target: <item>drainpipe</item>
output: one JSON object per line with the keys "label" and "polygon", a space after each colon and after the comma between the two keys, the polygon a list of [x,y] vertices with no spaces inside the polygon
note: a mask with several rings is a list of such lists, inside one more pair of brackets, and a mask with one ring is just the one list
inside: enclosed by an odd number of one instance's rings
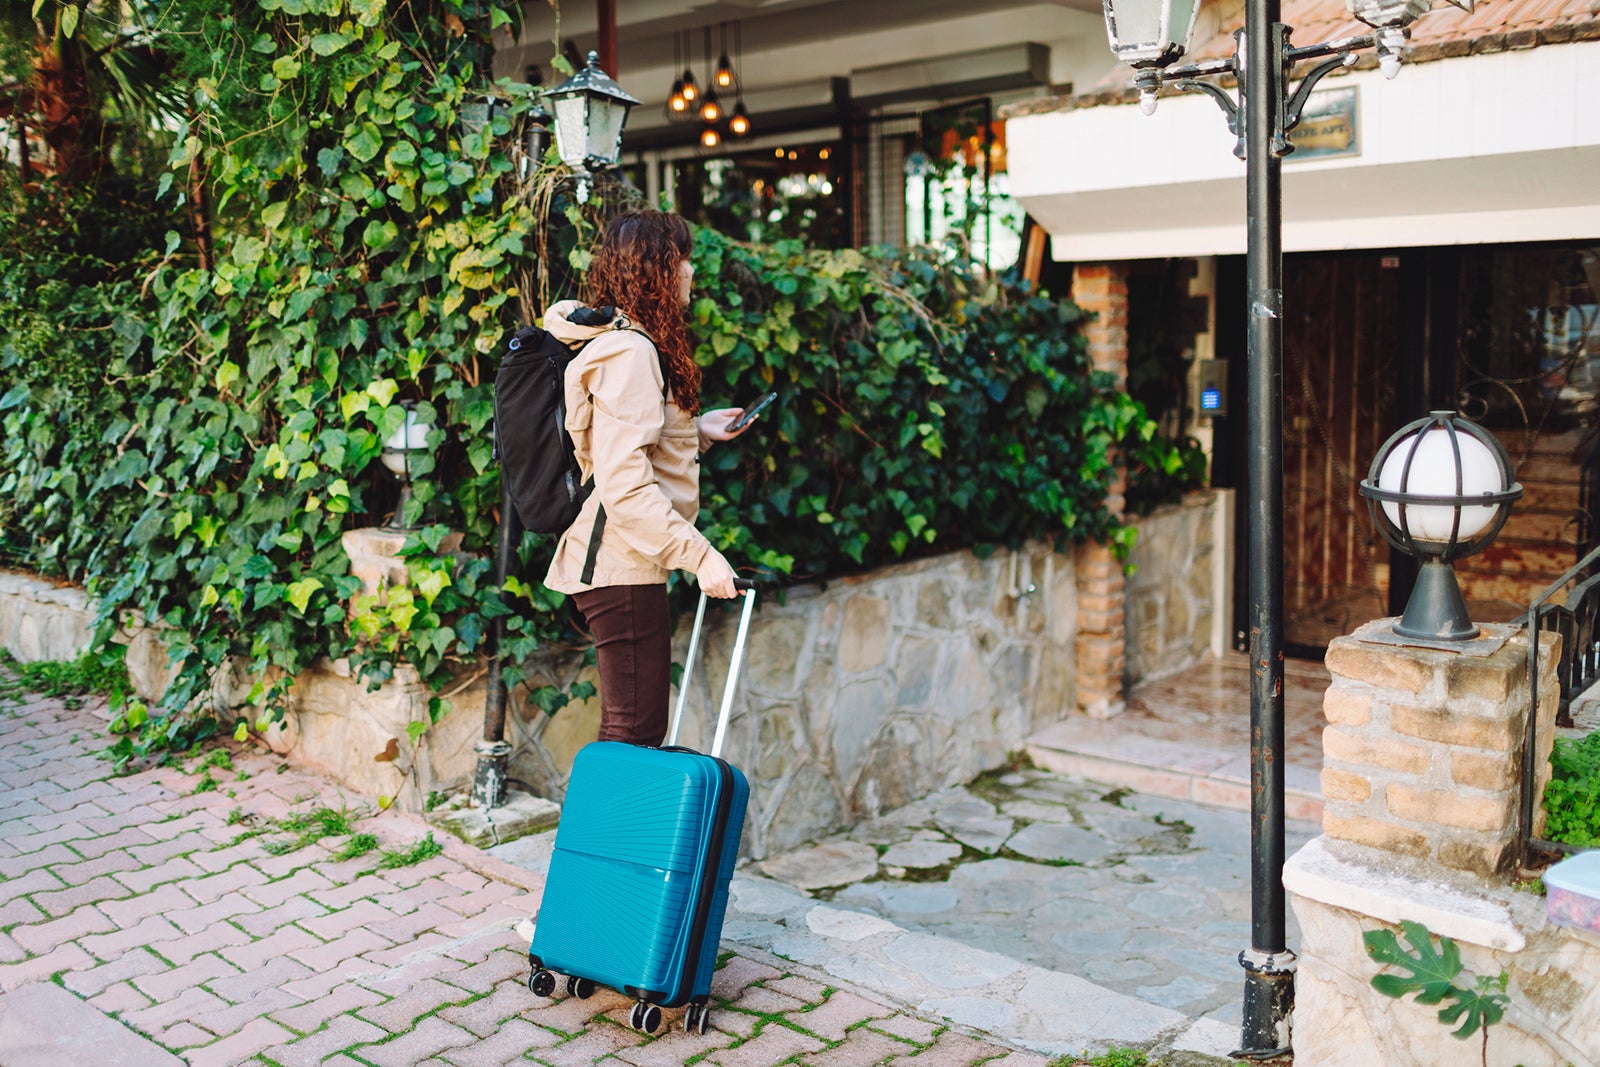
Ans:
{"label": "drainpipe", "polygon": [[[477,760],[472,795],[475,805],[481,809],[492,809],[504,804],[507,794],[507,767],[512,748],[504,739],[508,691],[502,677],[502,660],[500,649],[504,639],[506,615],[494,619],[490,627],[487,653],[490,657],[483,736],[475,746]],[[522,527],[510,494],[509,482],[503,478],[495,569],[496,586],[502,586],[514,565],[516,549],[521,539]]]}

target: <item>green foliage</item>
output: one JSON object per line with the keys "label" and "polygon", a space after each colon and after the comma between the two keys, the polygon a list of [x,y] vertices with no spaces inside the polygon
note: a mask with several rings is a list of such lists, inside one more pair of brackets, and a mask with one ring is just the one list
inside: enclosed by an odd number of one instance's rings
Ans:
{"label": "green foliage", "polygon": [[18,662],[6,651],[0,649],[0,665],[11,677],[0,677],[0,697],[18,698],[29,693],[51,697],[73,697],[91,694],[111,694],[126,689],[127,677],[121,646],[114,646],[114,650],[104,655],[89,651],[70,661],[40,661],[29,663]]}
{"label": "green foliage", "polygon": [[1396,968],[1400,973],[1379,973],[1370,980],[1373,987],[1383,995],[1397,999],[1413,993],[1417,1002],[1430,1006],[1450,1001],[1436,1013],[1441,1024],[1458,1027],[1451,1034],[1463,1040],[1482,1028],[1486,1043],[1488,1027],[1502,1019],[1510,1000],[1504,992],[1508,980],[1505,971],[1495,978],[1477,977],[1471,986],[1459,985],[1456,980],[1463,971],[1459,949],[1451,938],[1441,936],[1436,950],[1432,934],[1425,925],[1412,921],[1402,921],[1401,926],[1409,951],[1402,947],[1394,931],[1385,929],[1364,932],[1363,938],[1368,956],[1382,965]]}
{"label": "green foliage", "polygon": [[357,858],[370,852],[377,848],[379,842],[375,834],[365,832],[351,834],[346,843],[339,850],[334,853],[334,858],[341,861]]}
{"label": "green foliage", "polygon": [[1547,815],[1546,833],[1550,840],[1583,848],[1600,846],[1600,730],[1577,739],[1557,738],[1550,758],[1552,774],[1543,796]]}
{"label": "green foliage", "polygon": [[288,835],[263,842],[263,848],[271,854],[279,855],[300,849],[327,837],[345,836],[352,833],[354,819],[346,808],[335,809],[324,805],[304,812],[290,813],[275,821],[267,831]]}
{"label": "green foliage", "polygon": [[702,464],[703,525],[714,544],[739,562],[797,578],[834,574],[973,545],[1017,544],[1028,538],[1107,541],[1125,551],[1132,537],[1105,507],[1116,451],[1165,464],[1171,447],[1162,445],[1143,409],[1088,365],[1076,307],[986,279],[970,265],[943,261],[932,253],[883,250],[807,251],[797,242],[747,247],[708,230],[698,233],[696,274],[706,287],[690,309],[697,359],[706,369],[706,406],[742,403],[771,388],[781,397],[737,446],[714,449]]}
{"label": "green foliage", "polygon": [[381,853],[378,863],[379,869],[391,869],[415,865],[441,854],[443,849],[431,832],[406,848],[386,850]]}

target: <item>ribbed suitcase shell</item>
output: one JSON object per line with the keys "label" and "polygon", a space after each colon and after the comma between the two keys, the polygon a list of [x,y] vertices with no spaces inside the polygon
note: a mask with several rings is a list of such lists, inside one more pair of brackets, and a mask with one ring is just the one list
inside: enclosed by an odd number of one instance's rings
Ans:
{"label": "ribbed suitcase shell", "polygon": [[[592,980],[666,1008],[708,995],[749,796],[746,776],[721,759],[682,749],[654,749],[613,742],[594,742],[580,751],[575,761],[552,856],[530,954],[551,971]],[[730,789],[720,844],[714,851],[718,808],[725,788]],[[709,906],[699,906],[709,878]]]}

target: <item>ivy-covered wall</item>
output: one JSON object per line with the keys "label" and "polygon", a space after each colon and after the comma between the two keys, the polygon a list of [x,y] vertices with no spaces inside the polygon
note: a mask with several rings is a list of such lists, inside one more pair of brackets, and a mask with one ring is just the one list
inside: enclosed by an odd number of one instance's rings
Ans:
{"label": "ivy-covered wall", "polygon": [[[514,4],[474,23],[452,2],[387,5],[380,0],[184,0],[155,37],[186,105],[163,172],[71,186],[0,171],[0,545],[8,561],[87,585],[102,610],[101,642],[130,611],[165,630],[180,670],[162,708],[123,708],[123,758],[186,741],[208,722],[185,714],[229,656],[243,657],[258,680],[226,727],[263,728],[286,703],[291,679],[317,660],[346,658],[375,685],[409,662],[437,695],[475,665],[494,617],[509,615],[509,654],[520,659],[547,643],[576,640],[565,601],[538,586],[549,541],[529,535],[505,597],[489,573],[500,486],[489,448],[493,376],[504,336],[544,296],[564,296],[602,212],[628,200],[615,188],[580,211],[559,165],[519,157],[529,87],[501,82],[492,118],[474,110],[486,87],[476,35],[515,15]],[[1164,471],[1172,459],[1140,407],[1086,367],[1074,307],[1015,287],[949,255],[746,246],[700,231],[692,325],[709,406],[740,403],[771,387],[783,399],[738,446],[714,450],[705,469],[703,527],[736,564],[782,581],[840,574],[953,548],[1092,539],[1127,545],[1133,536],[1103,507],[1110,449]],[[414,485],[406,581],[379,600],[362,595],[339,541],[346,530],[383,521],[395,503],[395,484],[376,460],[404,417],[403,400],[434,427]],[[541,688],[533,699],[554,714],[567,696]]]}

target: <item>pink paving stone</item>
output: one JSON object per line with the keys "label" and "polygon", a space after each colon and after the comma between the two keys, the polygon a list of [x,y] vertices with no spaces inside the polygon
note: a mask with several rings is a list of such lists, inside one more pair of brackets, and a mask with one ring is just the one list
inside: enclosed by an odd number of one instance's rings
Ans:
{"label": "pink paving stone", "polygon": [[30,871],[55,865],[73,865],[82,862],[83,857],[64,844],[57,843],[37,852],[23,854],[8,860],[0,861],[0,876],[7,880],[13,879]]}
{"label": "pink paving stone", "polygon": [[247,863],[241,862],[217,874],[185,881],[180,887],[198,903],[207,904],[220,899],[224,896],[242,892],[246,887],[264,885],[267,880],[264,874]]}
{"label": "pink paving stone", "polygon": [[[469,917],[480,914],[496,904],[514,897],[527,895],[517,888],[500,882],[492,882],[482,888],[468,893],[462,896],[441,901],[442,905],[464,917]],[[531,912],[535,907],[525,908],[525,912]]]}
{"label": "pink paving stone", "polygon": [[96,840],[79,824],[65,821],[62,825],[35,832],[33,827],[19,824],[0,824],[0,841],[9,849],[5,853],[7,858],[30,855],[41,851],[51,845],[71,841]]}
{"label": "pink paving stone", "polygon": [[[520,1016],[539,1002],[521,982],[508,982],[499,986],[491,993],[469,1003],[443,1009],[438,1013],[440,1017],[481,1037],[487,1037],[495,1033],[503,1022]],[[557,1039],[553,1036],[547,1044],[554,1043]]]}
{"label": "pink paving stone", "polygon": [[[205,873],[188,858],[179,857],[157,865],[138,870],[119,873],[113,876],[137,894],[147,893],[156,886],[181,881],[188,878],[201,876]],[[187,899],[179,906],[186,907],[192,906],[192,900]]]}
{"label": "pink paving stone", "polygon": [[[319,945],[290,951],[288,955],[315,971],[321,973],[350,958],[389,947],[389,943],[369,931],[358,929],[336,940]],[[367,973],[381,969],[379,965],[362,960]]]}
{"label": "pink paving stone", "polygon": [[21,877],[0,882],[0,903],[6,903],[27,895],[43,892],[57,891],[63,887],[63,883],[47,870],[34,870]]}
{"label": "pink paving stone", "polygon": [[737,1047],[711,1053],[704,1062],[717,1064],[721,1067],[767,1067],[787,1061],[793,1057],[821,1051],[826,1047],[822,1041],[774,1023],[768,1023],[756,1036]]}
{"label": "pink paving stone", "polygon": [[[454,922],[459,916],[435,903],[429,902],[407,914],[402,915],[392,913],[390,918],[368,923],[367,928],[384,937],[397,943],[409,941],[421,934],[443,924]],[[380,904],[387,911],[388,907]]]}
{"label": "pink paving stone", "polygon": [[898,1014],[869,1023],[870,1027],[904,1039],[918,1045],[927,1045],[933,1042],[938,1032],[943,1027],[939,1024],[908,1015]]}
{"label": "pink paving stone", "polygon": [[805,1006],[803,1002],[797,999],[760,986],[749,986],[737,999],[730,1001],[730,1008],[758,1014],[775,1014],[787,1012],[794,1012]]}
{"label": "pink paving stone", "polygon": [[10,932],[15,941],[33,955],[44,954],[63,944],[91,935],[109,932],[117,929],[112,920],[93,906],[86,905],[61,918],[41,923],[13,928]]}
{"label": "pink paving stone", "polygon": [[259,905],[240,896],[222,898],[210,904],[168,913],[167,917],[181,929],[191,933],[200,931],[209,926],[240,915],[260,911]]}
{"label": "pink paving stone", "polygon": [[647,1038],[635,1030],[612,1025],[606,1025],[576,1037],[569,1041],[537,1052],[536,1061],[549,1067],[589,1067],[620,1051],[643,1043]]}
{"label": "pink paving stone", "polygon": [[[527,1063],[525,1055],[529,1050],[545,1048],[559,1042],[560,1038],[521,1019],[509,1019],[495,1031],[470,1044],[457,1049],[444,1051],[441,1058],[457,1067],[499,1067],[511,1063]],[[684,1060],[673,1060],[673,1067],[680,1067]]]}
{"label": "pink paving stone", "polygon": [[310,1001],[323,997],[345,985],[358,979],[377,973],[381,969],[367,961],[356,958],[347,958],[331,969],[317,969],[315,977],[285,986],[286,991]]}
{"label": "pink paving stone", "polygon": [[[559,1000],[542,1000],[529,994],[530,1002],[522,1016],[535,1024],[563,1034],[577,1034],[583,1032],[591,1021],[600,1016],[615,1012],[624,1020],[633,1000],[615,991],[602,987],[590,998],[586,1000],[563,995]],[[620,1024],[606,1022],[597,1024],[607,1029],[620,1028]]]}
{"label": "pink paving stone", "polygon": [[158,974],[143,976],[134,979],[135,986],[158,1002],[166,1002],[183,994],[186,990],[197,987],[212,980],[240,973],[237,969],[214,954],[205,954],[183,966]]}
{"label": "pink paving stone", "polygon": [[327,994],[294,1006],[281,1008],[270,1013],[272,1020],[300,1033],[309,1034],[317,1030],[334,1018],[382,1002],[382,995],[351,982],[340,985]]}
{"label": "pink paving stone", "polygon": [[281,1043],[295,1036],[284,1028],[264,1018],[258,1018],[248,1023],[236,1033],[220,1039],[214,1043],[191,1050],[186,1056],[190,1067],[230,1067],[252,1058],[265,1049]]}
{"label": "pink paving stone", "polygon": [[91,969],[71,972],[63,977],[62,984],[72,992],[84,998],[96,996],[116,984],[125,982],[129,979],[162,972],[168,969],[168,965],[149,951],[142,949],[135,949],[114,960]]}
{"label": "pink paving stone", "polygon": [[861,1067],[868,1064],[879,1064],[897,1056],[916,1052],[916,1047],[879,1032],[864,1029],[853,1032],[838,1045],[822,1051],[802,1056],[798,1062],[806,1067]]}
{"label": "pink paving stone", "polygon": [[[342,910],[331,912],[326,915],[301,921],[297,924],[325,940],[331,940],[355,930],[391,920],[395,916],[370,901],[362,900]],[[385,944],[391,943],[389,939],[384,938]]]}
{"label": "pink paving stone", "polygon": [[[297,848],[291,851],[276,855],[266,854],[254,860],[253,865],[267,876],[269,880],[281,879],[311,867],[318,858],[314,852],[305,848]],[[270,840],[281,840],[277,835],[269,835]]]}
{"label": "pink paving stone", "polygon": [[312,972],[302,964],[286,957],[279,957],[270,960],[260,966],[248,968],[238,975],[218,978],[207,983],[206,987],[215,994],[233,1003],[241,1003],[254,998],[264,990],[283,987],[311,976]]}
{"label": "pink paving stone", "polygon": [[505,922],[469,936],[455,938],[441,950],[447,954],[468,964],[482,963],[496,953],[507,950],[515,952],[526,958],[529,945],[528,940],[516,932],[516,923]]}
{"label": "pink paving stone", "polygon": [[251,1021],[259,1017],[268,1017],[273,1013],[303,1003],[280,988],[270,988],[262,990],[247,1000],[215,1012],[197,1021],[217,1036],[226,1036],[239,1030]]}
{"label": "pink paving stone", "polygon": [[361,956],[386,969],[401,968],[409,963],[415,963],[425,957],[429,960],[450,960],[451,965],[462,966],[461,960],[445,956],[445,950],[455,943],[448,937],[430,932],[382,949],[374,949],[369,952],[363,952]]}
{"label": "pink paving stone", "polygon": [[389,895],[397,891],[393,883],[378,875],[370,875],[347,880],[338,880],[343,865],[328,864],[319,869],[326,874],[331,887],[315,891],[312,898],[333,910],[342,910],[362,901],[372,902],[376,898]]}
{"label": "pink paving stone", "polygon": [[[185,935],[162,916],[148,916],[134,926],[109,933],[86,936],[77,939],[80,946],[101,960],[114,960],[134,948],[182,939]],[[168,955],[163,948],[162,955]]]}
{"label": "pink paving stone", "polygon": [[13,963],[22,961],[28,957],[28,953],[8,934],[0,933],[0,963]]}
{"label": "pink paving stone", "polygon": [[485,993],[507,979],[525,979],[531,970],[526,951],[501,949],[493,952],[482,962],[445,976],[444,980],[452,984],[474,992]]}
{"label": "pink paving stone", "polygon": [[68,885],[75,886],[84,884],[103,875],[139,869],[146,865],[136,861],[127,851],[112,851],[98,858],[71,864],[55,864],[51,869],[54,874]]}
{"label": "pink paving stone", "polygon": [[[442,1007],[461,1003],[471,998],[471,994],[433,979],[427,979],[413,986],[406,991],[383,1004],[360,1009],[358,1015],[391,1033],[399,1033],[409,1029],[415,1020]],[[378,992],[384,992],[381,986],[364,983]]]}
{"label": "pink paving stone", "polygon": [[987,1060],[1009,1050],[1003,1047],[981,1042],[952,1030],[946,1030],[938,1036],[933,1045],[911,1056],[904,1057],[896,1062],[896,1067],[967,1067]]}
{"label": "pink paving stone", "polygon": [[197,832],[211,822],[204,813],[191,813],[190,815],[163,821],[152,821],[139,827],[145,833],[156,841],[167,841],[190,832]]}
{"label": "pink paving stone", "polygon": [[405,915],[428,903],[463,895],[464,891],[446,882],[440,877],[426,879],[408,888],[398,889],[390,893],[374,895],[375,902],[399,915]]}
{"label": "pink paving stone", "polygon": [[30,901],[24,898],[17,898],[0,906],[0,930],[20,924],[29,924],[46,919],[45,913]]}
{"label": "pink paving stone", "polygon": [[[266,873],[262,865],[274,858],[265,849],[260,838],[248,838],[235,844],[227,845],[219,849],[203,834],[195,833],[192,838],[202,843],[201,849],[192,851],[191,857],[197,865],[208,871],[221,872],[239,863],[249,863]],[[187,840],[192,835],[185,835]]]}
{"label": "pink paving stone", "polygon": [[47,980],[61,972],[85,969],[96,965],[95,960],[75,944],[69,943],[61,946],[45,955],[12,964],[0,965],[0,992],[6,992],[34,981]]}
{"label": "pink paving stone", "polygon": [[536,916],[539,900],[520,894],[518,897],[497,902],[481,912],[465,916],[450,924],[438,927],[440,933],[453,937],[468,937],[502,929],[509,930],[528,918]]}
{"label": "pink paving stone", "polygon": [[[800,1000],[815,1004],[822,1004],[827,998],[827,987],[822,983],[794,975],[789,975],[782,978],[768,980],[762,984],[769,989],[792,996]],[[890,1009],[885,1009],[883,1014],[888,1014]]]}
{"label": "pink paving stone", "polygon": [[[283,903],[259,912],[233,917],[230,921],[255,936],[261,936],[283,929],[301,920],[319,917],[328,914],[326,909],[303,896],[288,897]],[[301,931],[309,935],[309,931]]]}
{"label": "pink paving stone", "polygon": [[998,1058],[984,1061],[982,1067],[1049,1067],[1054,1061],[1047,1057],[1031,1052],[1019,1050],[1014,1050]]}
{"label": "pink paving stone", "polygon": [[739,956],[733,956],[713,975],[711,993],[713,997],[725,1000],[736,998],[752,983],[782,977],[782,973],[774,968]]}
{"label": "pink paving stone", "polygon": [[133,826],[103,837],[75,840],[72,845],[73,849],[87,859],[93,859],[112,851],[151,845],[155,840],[140,827]]}
{"label": "pink paving stone", "polygon": [[211,850],[212,842],[197,831],[189,831],[170,839],[160,840],[148,845],[131,848],[127,851],[142,867],[159,864],[182,855],[191,855],[197,864],[213,870],[198,858]]}
{"label": "pink paving stone", "polygon": [[221,922],[208,927],[198,933],[160,944],[156,950],[177,966],[183,966],[205,953],[213,952],[228,947],[245,945],[252,941],[251,935],[225,922]]}
{"label": "pink paving stone", "polygon": [[31,899],[48,913],[57,916],[67,915],[81,906],[130,896],[132,891],[109,876],[102,876],[73,887],[56,891],[32,893]]}
{"label": "pink paving stone", "polygon": [[829,1041],[843,1040],[850,1029],[866,1021],[881,1019],[894,1013],[892,1009],[844,991],[835,991],[827,1002],[809,1011],[791,1013],[786,1018],[792,1023]]}
{"label": "pink paving stone", "polygon": [[169,1000],[158,1002],[148,1008],[127,1013],[122,1017],[122,1021],[153,1037],[170,1026],[190,1020],[203,1018],[209,1013],[227,1008],[226,1002],[201,988],[191,987]]}
{"label": "pink paving stone", "polygon": [[355,1054],[381,1067],[412,1067],[422,1061],[449,1049],[455,1049],[476,1043],[478,1039],[473,1035],[435,1016],[423,1020],[411,1031],[382,1044],[368,1045],[355,1050]]}
{"label": "pink paving stone", "polygon": [[399,945],[381,952],[364,954],[362,958],[386,968],[380,977],[365,984],[387,995],[395,995],[423,981],[440,976],[446,977],[464,968],[461,961],[431,951],[427,941],[414,944]]}
{"label": "pink paving stone", "polygon": [[344,1015],[332,1019],[326,1028],[291,1043],[274,1046],[263,1052],[270,1060],[284,1067],[314,1067],[330,1055],[378,1040],[386,1036],[384,1030],[353,1016]]}
{"label": "pink paving stone", "polygon": [[90,999],[88,1003],[105,1013],[118,1016],[148,1007],[152,1002],[128,982],[123,981],[109,987],[97,996]]}
{"label": "pink paving stone", "polygon": [[282,904],[288,900],[306,893],[332,888],[332,884],[315,870],[304,870],[293,876],[259,885],[248,886],[243,891],[245,896],[267,908],[272,908]]}
{"label": "pink paving stone", "polygon": [[620,1050],[614,1055],[617,1060],[639,1067],[680,1067],[689,1059],[706,1051],[725,1048],[736,1039],[732,1035],[709,1028],[704,1035],[684,1032],[680,1025],[675,1025],[670,1031],[647,1043]]}
{"label": "pink paving stone", "polygon": [[215,1035],[197,1026],[187,1022],[179,1022],[161,1031],[157,1037],[159,1042],[171,1049],[180,1050],[211,1043],[217,1039]]}
{"label": "pink paving stone", "polygon": [[175,885],[161,885],[150,891],[141,891],[129,899],[105,902],[98,907],[120,927],[125,928],[132,926],[152,915],[163,915],[192,906],[192,901]]}
{"label": "pink paving stone", "polygon": [[441,880],[457,887],[467,892],[472,892],[482,889],[491,884],[490,880],[475,872],[460,867],[441,876]]}
{"label": "pink paving stone", "polygon": [[220,948],[219,954],[237,967],[246,970],[262,966],[270,960],[287,955],[291,951],[312,947],[321,943],[312,935],[294,926],[287,926],[255,941],[240,945]]}

